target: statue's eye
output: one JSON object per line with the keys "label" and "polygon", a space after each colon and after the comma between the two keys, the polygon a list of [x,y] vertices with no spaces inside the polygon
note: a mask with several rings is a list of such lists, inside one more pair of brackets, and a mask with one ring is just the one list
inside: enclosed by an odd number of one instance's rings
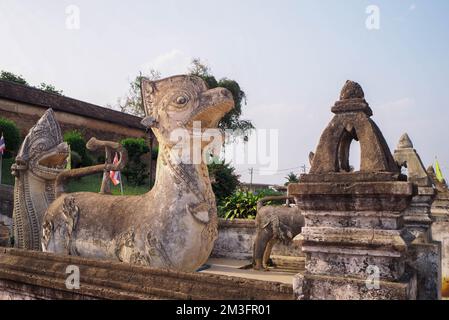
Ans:
{"label": "statue's eye", "polygon": [[180,105],[180,106],[184,105],[188,102],[188,98],[183,95],[179,96],[176,99],[176,104]]}

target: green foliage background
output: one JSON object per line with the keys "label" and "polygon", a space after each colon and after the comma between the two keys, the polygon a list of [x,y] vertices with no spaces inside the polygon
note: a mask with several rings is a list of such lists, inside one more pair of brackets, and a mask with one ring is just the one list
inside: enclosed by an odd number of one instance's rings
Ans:
{"label": "green foliage background", "polygon": [[14,156],[20,146],[20,132],[16,124],[12,121],[4,118],[0,118],[0,137],[3,132],[6,146],[6,151],[3,156],[5,158],[10,158]]}
{"label": "green foliage background", "polygon": [[[74,154],[72,152],[72,168],[91,166],[93,163],[92,157],[88,153],[86,146],[86,142],[82,133],[77,130],[71,130],[73,131],[68,131],[64,133],[64,141],[70,145],[71,150]],[[80,164],[77,159],[81,158]]]}

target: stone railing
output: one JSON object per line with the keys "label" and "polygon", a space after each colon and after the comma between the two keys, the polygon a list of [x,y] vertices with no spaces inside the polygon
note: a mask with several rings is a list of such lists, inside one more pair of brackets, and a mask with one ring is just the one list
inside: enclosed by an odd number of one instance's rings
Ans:
{"label": "stone railing", "polygon": [[[292,285],[282,283],[210,274],[177,272],[173,271],[139,266],[116,262],[95,260],[71,256],[63,256],[46,253],[14,249],[0,248],[0,300],[5,299],[188,299],[201,300],[206,299],[237,300],[293,299]],[[79,288],[67,287],[66,282],[70,274],[66,273],[68,266],[72,270],[79,269]]]}
{"label": "stone railing", "polygon": [[[219,231],[218,238],[215,243],[213,251],[211,256],[215,258],[226,258],[246,260],[252,259],[252,249],[254,238],[256,234],[255,220],[243,220],[239,219],[231,220],[219,219]],[[273,255],[297,257],[303,255],[300,246],[295,243],[289,245],[285,245],[281,243],[277,243],[273,248],[272,253]]]}

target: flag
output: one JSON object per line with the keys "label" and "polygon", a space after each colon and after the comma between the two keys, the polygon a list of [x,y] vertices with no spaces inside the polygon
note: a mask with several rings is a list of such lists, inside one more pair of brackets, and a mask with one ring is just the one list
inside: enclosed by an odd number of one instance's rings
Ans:
{"label": "flag", "polygon": [[439,182],[442,183],[444,182],[444,178],[442,173],[441,168],[439,164],[438,160],[436,160],[435,165],[436,177]]}
{"label": "flag", "polygon": [[3,134],[2,135],[0,139],[0,153],[2,156],[5,150],[6,150],[6,146]]}
{"label": "flag", "polygon": [[[115,186],[119,184],[120,184],[121,180],[120,171],[110,171],[110,178],[112,182],[114,185]],[[117,165],[119,161],[117,152],[116,152],[113,160],[113,164],[116,165]]]}

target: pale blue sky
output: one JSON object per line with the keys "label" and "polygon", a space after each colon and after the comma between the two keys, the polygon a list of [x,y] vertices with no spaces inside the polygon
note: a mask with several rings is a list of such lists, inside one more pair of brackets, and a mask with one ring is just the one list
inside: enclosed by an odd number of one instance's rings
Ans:
{"label": "pale blue sky", "polygon": [[[446,142],[449,132],[449,0],[405,0],[365,1],[361,0],[259,1],[98,1],[2,0],[0,4],[0,68],[21,74],[32,83],[49,82],[64,90],[65,95],[102,105],[112,104],[126,92],[128,80],[141,70],[157,68],[166,76],[185,72],[191,57],[199,57],[208,62],[216,76],[236,79],[248,94],[245,116],[253,121],[258,128],[279,129],[279,169],[292,168],[307,164],[309,151],[314,150],[321,132],[331,118],[330,107],[335,101],[345,80],[350,79],[361,83],[374,113],[374,117],[393,151],[401,134],[408,132],[426,165],[431,164],[436,155],[449,176],[449,152]],[[80,30],[68,30],[65,25],[67,5],[80,7]],[[380,10],[380,30],[368,30],[365,26],[368,5],[377,5]],[[254,182],[282,183],[287,171],[263,177],[256,168]],[[247,166],[237,166],[243,180],[248,181]]]}

